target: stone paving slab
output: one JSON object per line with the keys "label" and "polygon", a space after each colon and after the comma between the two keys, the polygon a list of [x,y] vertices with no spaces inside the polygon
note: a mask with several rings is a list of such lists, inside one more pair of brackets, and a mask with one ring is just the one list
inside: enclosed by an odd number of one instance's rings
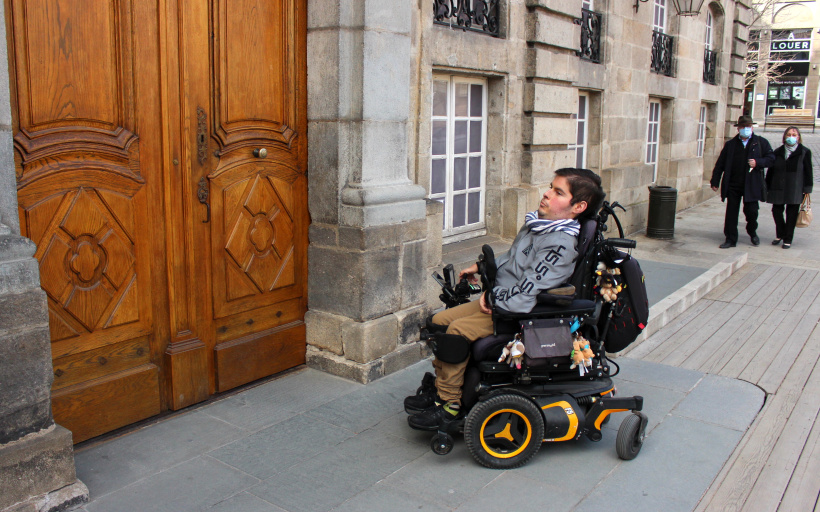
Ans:
{"label": "stone paving slab", "polygon": [[[510,471],[489,470],[474,462],[461,437],[449,456],[437,456],[429,450],[430,433],[410,430],[400,404],[404,395],[411,393],[430,365],[427,360],[369,385],[350,383],[307,368],[224,399],[231,404],[217,402],[101,444],[79,448],[77,455],[78,477],[89,485],[92,501],[82,509],[89,512],[218,510],[223,511],[431,510],[564,510],[621,509],[654,510],[691,510],[709,486],[763,402],[762,392],[750,383],[704,375],[699,372],[622,357],[617,359],[622,373],[614,378],[620,395],[642,394],[650,423],[643,451],[634,461],[620,461],[615,450],[616,431],[625,413],[614,415],[599,443],[583,440],[545,445],[526,466]],[[243,429],[237,425],[258,426],[263,413],[255,411],[250,422],[244,416],[248,412],[242,401],[266,407],[279,407],[281,395],[319,383],[328,385],[329,401],[306,396],[306,402],[287,404],[291,416],[257,430]],[[720,394],[733,396],[732,407],[721,407],[713,398]]]}

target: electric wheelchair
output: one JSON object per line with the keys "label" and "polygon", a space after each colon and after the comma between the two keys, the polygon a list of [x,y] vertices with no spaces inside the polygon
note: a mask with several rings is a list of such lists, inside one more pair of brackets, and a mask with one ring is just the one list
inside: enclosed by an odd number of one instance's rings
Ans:
{"label": "electric wheelchair", "polygon": [[[647,418],[642,412],[643,400],[642,396],[616,397],[612,377],[618,373],[617,364],[607,358],[606,336],[615,306],[604,301],[597,287],[595,273],[600,261],[613,266],[612,260],[625,255],[616,248],[630,249],[635,247],[635,241],[626,239],[615,211],[621,205],[604,202],[596,218],[582,221],[575,270],[562,295],[542,291],[533,310],[525,314],[507,312],[493,305],[494,334],[455,350],[467,350],[470,358],[465,374],[461,409],[467,414],[441,424],[431,441],[431,449],[440,456],[449,453],[454,446],[454,435],[463,434],[469,451],[477,462],[489,468],[508,469],[522,466],[535,455],[542,443],[576,440],[584,436],[594,442],[602,439],[602,426],[613,412],[632,411],[622,422],[617,434],[616,449],[620,458],[628,460],[637,456],[643,444]],[[521,368],[498,360],[503,348],[531,322],[542,318],[566,322],[585,337],[594,354],[591,366],[582,371],[572,364],[570,357],[530,358],[525,351]],[[469,301],[469,296],[481,290],[464,279],[456,284],[452,265],[447,265],[443,277],[435,273],[433,277],[442,285],[441,299],[448,308]],[[484,290],[493,290],[496,268],[492,248],[485,244],[477,264]],[[429,318],[426,326],[422,328],[422,337],[438,357],[449,350],[452,359],[453,348],[441,345]],[[427,372],[417,393],[435,391],[434,376]],[[619,238],[605,238],[607,223],[611,217],[618,227]]]}

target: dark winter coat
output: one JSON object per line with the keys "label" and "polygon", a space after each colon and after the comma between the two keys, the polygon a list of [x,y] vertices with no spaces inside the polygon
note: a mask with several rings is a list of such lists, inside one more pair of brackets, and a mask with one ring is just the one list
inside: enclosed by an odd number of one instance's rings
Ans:
{"label": "dark winter coat", "polygon": [[785,156],[785,146],[781,146],[774,151],[775,161],[766,174],[766,183],[768,191],[766,202],[773,204],[800,204],[803,198],[803,194],[812,192],[813,178],[811,150],[799,143],[797,147],[786,160]]}
{"label": "dark winter coat", "polygon": [[774,162],[775,157],[768,140],[753,133],[750,138],[745,149],[738,135],[726,142],[715,165],[710,182],[713,187],[720,186],[722,201],[726,199],[730,183],[733,164],[733,159],[737,157],[746,160],[753,158],[757,163],[756,167],[750,172],[745,181],[744,202],[765,201],[764,176],[763,168],[770,167]]}

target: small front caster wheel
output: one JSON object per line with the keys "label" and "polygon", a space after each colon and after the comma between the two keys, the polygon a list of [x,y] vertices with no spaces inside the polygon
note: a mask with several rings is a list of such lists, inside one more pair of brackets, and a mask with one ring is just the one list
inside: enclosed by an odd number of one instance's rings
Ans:
{"label": "small front caster wheel", "polygon": [[629,414],[622,422],[618,431],[616,442],[616,450],[619,457],[624,460],[632,460],[638,455],[642,447],[645,435],[645,424],[642,420],[642,416],[638,414]]}
{"label": "small front caster wheel", "polygon": [[437,433],[431,440],[430,446],[433,452],[439,455],[447,455],[453,448],[454,444],[454,440],[452,436],[446,433]]}

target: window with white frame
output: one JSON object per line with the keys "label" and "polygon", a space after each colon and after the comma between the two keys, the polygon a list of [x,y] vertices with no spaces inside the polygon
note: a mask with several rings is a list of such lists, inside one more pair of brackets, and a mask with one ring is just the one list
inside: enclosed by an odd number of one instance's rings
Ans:
{"label": "window with white frame", "polygon": [[576,144],[568,145],[568,149],[575,149],[575,165],[579,168],[586,168],[586,160],[587,154],[589,97],[587,93],[579,93],[577,114],[572,115],[577,120],[576,131]]}
{"label": "window with white frame", "polygon": [[707,9],[706,23],[705,46],[705,50],[712,50],[713,28],[713,19],[711,11]]}
{"label": "window with white frame", "polygon": [[706,117],[707,109],[705,105],[700,106],[700,112],[698,124],[697,139],[697,157],[702,157],[704,153],[704,149],[706,128]]}
{"label": "window with white frame", "polygon": [[653,164],[653,183],[657,178],[657,165],[660,121],[661,111],[661,103],[658,101],[650,101],[649,108],[646,153],[646,164]]}
{"label": "window with white frame", "polygon": [[429,197],[444,204],[443,236],[462,238],[484,229],[484,220],[486,148],[486,122],[487,82],[483,79],[446,75],[435,75],[433,82],[431,163]]}
{"label": "window with white frame", "polygon": [[666,24],[666,0],[654,0],[653,30],[663,33],[665,32]]}

